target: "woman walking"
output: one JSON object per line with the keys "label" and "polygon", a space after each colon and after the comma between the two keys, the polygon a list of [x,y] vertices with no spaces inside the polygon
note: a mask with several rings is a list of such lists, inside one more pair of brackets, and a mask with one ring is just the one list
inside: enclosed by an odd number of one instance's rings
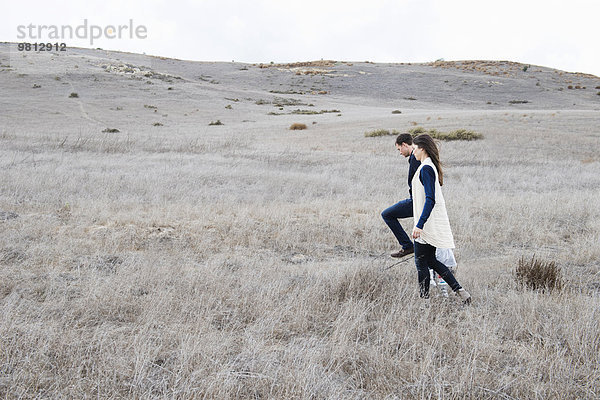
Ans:
{"label": "woman walking", "polygon": [[471,296],[466,290],[462,288],[446,265],[436,259],[436,248],[455,248],[454,242],[448,219],[444,198],[441,189],[443,182],[443,174],[437,146],[431,136],[423,134],[413,138],[414,149],[413,154],[421,163],[413,178],[412,184],[414,227],[412,235],[415,240],[414,247],[416,265],[418,273],[418,278],[421,297],[428,298],[430,280],[429,267],[438,273],[455,293],[468,305],[471,301]]}

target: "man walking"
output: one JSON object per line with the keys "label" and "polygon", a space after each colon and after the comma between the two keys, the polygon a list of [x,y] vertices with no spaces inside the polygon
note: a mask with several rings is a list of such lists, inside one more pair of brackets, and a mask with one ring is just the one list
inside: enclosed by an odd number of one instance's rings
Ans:
{"label": "man walking", "polygon": [[412,190],[412,180],[416,170],[420,167],[420,162],[413,156],[412,136],[409,133],[401,134],[397,137],[395,145],[397,149],[405,157],[409,157],[409,166],[408,181],[410,198],[401,201],[384,210],[381,214],[382,218],[392,231],[401,246],[400,250],[391,254],[391,257],[400,258],[408,255],[414,253],[414,247],[412,242],[397,219],[413,217]]}

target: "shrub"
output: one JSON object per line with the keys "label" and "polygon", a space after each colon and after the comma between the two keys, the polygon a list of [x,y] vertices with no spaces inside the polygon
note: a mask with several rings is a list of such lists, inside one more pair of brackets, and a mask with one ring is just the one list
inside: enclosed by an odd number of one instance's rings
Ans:
{"label": "shrub", "polygon": [[290,113],[295,114],[308,115],[312,115],[321,114],[321,112],[312,110],[306,110],[296,109],[298,110],[294,110]]}
{"label": "shrub", "polygon": [[298,109],[292,111],[291,114],[309,115],[313,115],[329,113],[340,113],[340,110],[335,109],[329,110],[322,110],[318,111],[312,110],[306,110]]}
{"label": "shrub", "polygon": [[534,254],[530,260],[526,260],[523,256],[519,261],[514,273],[515,280],[520,284],[533,290],[549,291],[556,290],[560,291],[563,286],[563,281],[561,271],[554,261],[547,262],[536,259]]}
{"label": "shrub", "polygon": [[300,123],[293,123],[290,127],[289,129],[292,130],[302,130],[307,129],[307,128],[306,124]]}
{"label": "shrub", "polygon": [[153,122],[153,126],[163,126],[163,124],[159,122],[155,122],[154,124]]}
{"label": "shrub", "polygon": [[447,141],[459,140],[468,141],[482,139],[483,135],[479,133],[472,131],[464,129],[459,129],[446,133],[437,131],[436,129],[431,129],[427,130],[422,127],[416,127],[409,130],[408,132],[414,137],[420,134],[426,133],[435,139]]}
{"label": "shrub", "polygon": [[78,94],[79,93],[72,92],[69,96],[69,98],[77,98],[79,97]]}
{"label": "shrub", "polygon": [[275,97],[273,104],[276,107],[290,106],[299,105],[307,105],[307,104],[298,99],[283,98],[279,97]]}
{"label": "shrub", "polygon": [[432,135],[433,137],[441,140],[445,140],[449,141],[454,140],[461,140],[468,141],[475,140],[483,138],[482,134],[472,131],[464,129],[460,129],[445,133],[440,133],[436,135]]}
{"label": "shrub", "polygon": [[392,135],[392,134],[389,130],[383,129],[377,129],[379,130],[368,131],[370,132],[365,132],[364,136],[367,137],[376,137],[381,136]]}
{"label": "shrub", "polygon": [[416,127],[408,130],[408,134],[409,132],[412,136],[416,136],[423,133],[426,133],[426,130],[422,127]]}
{"label": "shrub", "polygon": [[[447,141],[457,140],[470,141],[484,138],[482,134],[472,131],[464,129],[459,129],[449,132],[440,132],[435,129],[431,129],[427,130],[422,127],[418,126],[408,130],[408,133],[414,137],[426,133],[435,139]],[[373,137],[391,135],[398,135],[399,132],[395,130],[389,131],[385,129],[380,129],[371,131],[365,133],[365,137]]]}
{"label": "shrub", "polygon": [[102,131],[104,133],[119,133],[120,131],[118,129],[114,128],[107,128]]}
{"label": "shrub", "polygon": [[403,112],[400,110],[394,110],[393,109],[392,114],[400,114]]}
{"label": "shrub", "polygon": [[209,126],[224,125],[220,120],[216,120],[218,121],[212,121],[208,124]]}

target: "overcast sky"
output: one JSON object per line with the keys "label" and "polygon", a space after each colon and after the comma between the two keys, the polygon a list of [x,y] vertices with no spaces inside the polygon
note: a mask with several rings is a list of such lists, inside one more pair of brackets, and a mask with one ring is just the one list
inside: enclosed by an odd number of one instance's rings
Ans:
{"label": "overcast sky", "polygon": [[18,38],[18,26],[69,25],[75,28],[86,22],[104,29],[108,26],[129,25],[146,27],[146,38],[101,38],[89,43],[91,39],[63,38],[67,46],[96,47],[201,61],[286,62],[325,59],[352,61],[400,62],[427,62],[442,58],[446,60],[482,59],[491,60],[507,60],[551,67],[573,72],[585,72],[600,76],[599,30],[600,0],[507,0],[490,2],[483,0],[366,0],[358,1],[298,0],[294,1],[274,0],[182,0],[119,0],[87,1],[77,0],[13,1],[0,0],[0,41],[48,42],[47,29],[42,38]]}

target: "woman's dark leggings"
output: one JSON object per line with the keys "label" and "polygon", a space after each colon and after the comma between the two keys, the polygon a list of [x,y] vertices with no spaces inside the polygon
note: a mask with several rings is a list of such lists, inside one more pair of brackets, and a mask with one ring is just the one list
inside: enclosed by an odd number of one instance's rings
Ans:
{"label": "woman's dark leggings", "polygon": [[418,273],[418,278],[420,290],[420,296],[427,299],[429,295],[430,278],[429,267],[439,274],[454,292],[462,288],[461,287],[450,270],[444,264],[437,260],[435,253],[436,253],[436,248],[428,244],[422,244],[416,241],[414,243],[415,257],[415,261]]}

